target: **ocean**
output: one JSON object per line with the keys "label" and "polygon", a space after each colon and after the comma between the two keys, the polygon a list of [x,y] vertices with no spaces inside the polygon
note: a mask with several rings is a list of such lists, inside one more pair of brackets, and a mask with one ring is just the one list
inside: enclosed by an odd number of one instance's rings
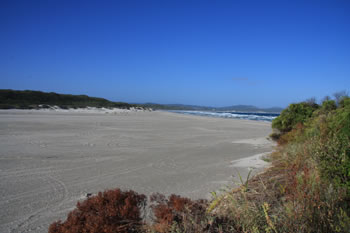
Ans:
{"label": "ocean", "polygon": [[194,111],[176,110],[172,110],[169,112],[173,112],[182,114],[195,115],[211,117],[227,118],[238,119],[254,120],[259,121],[265,121],[270,122],[278,116],[281,115],[277,113],[273,113],[253,112],[220,112],[200,111]]}

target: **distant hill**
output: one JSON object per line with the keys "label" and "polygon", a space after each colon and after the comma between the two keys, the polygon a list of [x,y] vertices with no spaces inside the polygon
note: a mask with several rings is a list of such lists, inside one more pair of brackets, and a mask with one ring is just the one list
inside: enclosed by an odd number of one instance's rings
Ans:
{"label": "distant hill", "polygon": [[43,108],[55,105],[65,109],[68,108],[74,108],[97,107],[106,107],[125,108],[136,107],[136,105],[132,105],[127,103],[119,102],[114,102],[101,98],[94,97],[90,97],[86,95],[80,95],[60,94],[52,92],[48,93],[39,91],[25,90],[26,91],[4,90],[0,90],[0,109],[34,109],[39,107]]}

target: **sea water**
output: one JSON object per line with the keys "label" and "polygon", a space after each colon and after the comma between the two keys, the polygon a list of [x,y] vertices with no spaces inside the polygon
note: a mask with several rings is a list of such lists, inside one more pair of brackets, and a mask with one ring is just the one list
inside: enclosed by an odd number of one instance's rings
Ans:
{"label": "sea water", "polygon": [[197,111],[177,110],[172,110],[171,112],[179,113],[183,114],[194,115],[204,116],[213,117],[225,118],[242,119],[251,120],[262,121],[266,121],[270,122],[281,114],[277,113],[273,113],[255,112],[229,112],[231,111],[225,112],[221,112],[201,111]]}

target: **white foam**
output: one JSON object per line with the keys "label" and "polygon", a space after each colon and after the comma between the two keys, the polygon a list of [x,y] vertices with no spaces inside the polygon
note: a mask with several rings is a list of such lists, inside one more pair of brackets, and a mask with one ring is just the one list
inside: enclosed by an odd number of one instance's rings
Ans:
{"label": "white foam", "polygon": [[177,110],[171,112],[183,113],[181,114],[197,115],[204,116],[217,117],[224,118],[243,119],[249,120],[266,121],[271,122],[272,120],[276,118],[277,117],[268,113],[248,113],[228,112],[216,112],[196,111],[188,111]]}

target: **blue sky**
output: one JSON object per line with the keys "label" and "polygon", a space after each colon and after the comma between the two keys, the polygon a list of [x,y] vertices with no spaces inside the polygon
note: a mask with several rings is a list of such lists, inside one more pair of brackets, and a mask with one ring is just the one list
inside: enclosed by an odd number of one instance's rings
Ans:
{"label": "blue sky", "polygon": [[249,104],[261,107],[286,106],[292,102],[301,101],[311,97],[321,98],[337,91],[349,90],[350,85],[350,0],[288,1],[281,0],[275,1],[204,1],[147,0],[113,1],[65,1],[61,0],[31,1],[1,0],[0,8],[0,89],[27,89],[96,96],[118,101],[135,102],[177,103],[213,106],[225,106],[239,104]]}

